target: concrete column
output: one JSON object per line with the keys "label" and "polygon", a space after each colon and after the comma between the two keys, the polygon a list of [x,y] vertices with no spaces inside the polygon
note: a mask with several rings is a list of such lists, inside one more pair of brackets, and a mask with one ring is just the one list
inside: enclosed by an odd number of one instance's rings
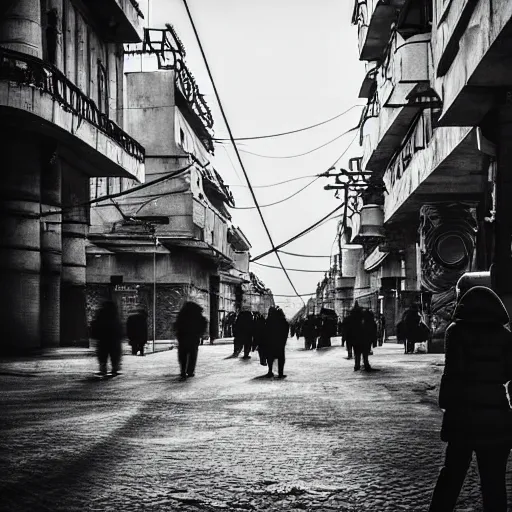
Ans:
{"label": "concrete column", "polygon": [[40,293],[41,309],[41,343],[43,347],[52,347],[59,346],[60,336],[60,295],[61,283],[62,249],[61,227],[62,217],[60,213],[48,214],[52,212],[60,212],[61,206],[61,165],[57,152],[57,147],[48,144],[44,147],[49,149],[43,153],[41,184],[41,211],[46,214],[41,218],[41,289]]}
{"label": "concrete column", "polygon": [[80,206],[72,207],[72,205],[80,205],[88,200],[89,190],[89,178],[79,173],[66,162],[62,162],[62,202],[63,206],[62,221],[62,264],[61,287],[61,346],[88,346],[88,331],[86,311],[86,258],[85,247],[88,224],[88,207]]}
{"label": "concrete column", "polygon": [[512,256],[511,251],[512,229],[512,175],[511,171],[512,165],[512,119],[512,92],[509,92],[505,103],[498,108],[496,114],[497,155],[496,170],[496,209],[495,232],[495,246],[493,262],[491,273],[494,288],[506,303],[512,303]]}
{"label": "concrete column", "polygon": [[419,249],[418,245],[414,242],[407,245],[404,252],[405,270],[405,281],[404,283],[405,291],[415,291],[419,290],[419,272],[420,266],[419,257],[420,259]]}
{"label": "concrete column", "polygon": [[40,2],[33,0],[17,0],[9,10],[7,14],[0,22],[0,46],[31,55],[35,57],[42,58],[42,46],[41,15]]}
{"label": "concrete column", "polygon": [[40,347],[40,270],[41,266],[40,243],[40,146],[38,140],[24,132],[4,129],[0,133],[3,143],[9,150],[4,153],[2,164],[2,186],[0,190],[0,210],[2,217],[0,225],[0,324],[2,328],[2,334],[0,338],[0,352],[13,352]]}
{"label": "concrete column", "polygon": [[[48,0],[47,6],[49,11],[54,11],[56,19],[55,36],[56,42],[55,61],[55,65],[58,69],[63,70],[64,55],[63,48],[63,0]],[[52,26],[50,29],[51,30],[55,29]]]}

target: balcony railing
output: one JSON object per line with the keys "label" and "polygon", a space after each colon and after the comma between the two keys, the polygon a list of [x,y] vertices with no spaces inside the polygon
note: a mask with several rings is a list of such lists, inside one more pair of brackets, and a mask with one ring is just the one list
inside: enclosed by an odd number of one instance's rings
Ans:
{"label": "balcony railing", "polygon": [[113,121],[106,114],[101,111],[93,100],[87,96],[60,71],[54,66],[37,58],[18,52],[0,47],[0,80],[8,80],[23,85],[34,87],[49,95],[60,104],[63,109],[69,111],[93,125],[117,143],[129,154],[140,161],[144,161],[145,151],[142,146],[125,132]]}

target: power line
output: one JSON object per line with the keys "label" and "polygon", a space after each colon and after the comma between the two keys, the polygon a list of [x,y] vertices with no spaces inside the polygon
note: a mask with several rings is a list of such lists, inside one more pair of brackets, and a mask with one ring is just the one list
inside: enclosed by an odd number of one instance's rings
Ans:
{"label": "power line", "polygon": [[353,127],[337,136],[329,141],[321,145],[303,153],[292,155],[285,155],[279,156],[269,155],[265,155],[249,151],[248,150],[240,149],[240,152],[256,156],[263,158],[274,159],[288,159],[300,157],[310,154],[317,151],[334,142],[342,137],[347,134],[355,130],[359,129],[359,125],[354,127]]}
{"label": "power line", "polygon": [[[306,185],[291,195],[281,200],[277,201],[276,202],[264,205],[260,205],[260,208],[263,208],[273,206],[284,202],[294,197],[307,188],[320,178],[318,175],[317,177],[310,182]],[[232,209],[245,210],[257,208],[255,206],[253,207],[236,207],[236,206]]]}
{"label": "power line", "polygon": [[[275,297],[291,297],[293,298],[297,296],[293,295],[277,294],[272,293],[272,296]],[[317,291],[310,293],[304,293],[299,296],[302,300],[302,296],[309,296],[316,295]]]}
{"label": "power line", "polygon": [[[256,197],[235,141],[226,115],[216,86],[202,45],[194,22],[189,8],[187,0],[183,0],[184,4],[201,53],[218,103],[225,124],[228,131],[229,137],[248,185],[249,189],[267,235],[274,251],[276,250],[273,240],[260,208]],[[281,260],[280,256],[276,253],[279,262],[295,294],[304,302],[298,293],[292,281]]]}
{"label": "power line", "polygon": [[329,218],[333,214],[344,207],[344,204],[341,204],[318,221],[296,235],[284,242],[276,246],[273,245],[271,249],[251,259],[250,261],[254,262],[271,253],[275,252],[280,261],[278,250],[308,233],[313,230]]}
{"label": "power line", "polygon": [[[310,273],[324,273],[328,271],[326,270],[313,270],[303,269],[287,268],[288,271],[292,271]],[[264,267],[276,269],[281,269],[281,267],[272,265],[264,264],[257,262],[253,262],[253,263]]]}
{"label": "power line", "polygon": [[[304,176],[298,177],[283,181],[265,185],[253,185],[253,188],[268,188],[280,185],[299,180],[303,179],[312,178],[317,176],[319,175],[308,175]],[[242,185],[227,185],[230,187],[242,187],[247,188],[247,185],[240,184]],[[222,147],[225,149],[224,145]]]}
{"label": "power line", "polygon": [[289,255],[306,258],[331,258],[331,256],[323,255],[308,255],[295,253],[279,250],[278,252]]}
{"label": "power line", "polygon": [[[271,138],[284,136],[308,130],[328,123],[344,115],[353,109],[357,107],[363,107],[366,105],[355,104],[349,108],[339,114],[324,121],[302,128],[280,133],[268,135],[245,137],[239,137],[234,139],[235,141],[254,140]],[[218,142],[225,141],[230,141],[230,138],[213,138],[213,140]]]}
{"label": "power line", "polygon": [[53,211],[43,212],[39,215],[42,217],[54,215],[58,214],[62,214],[72,209],[91,205],[95,203],[124,196],[162,182],[171,179],[192,167],[195,163],[192,163],[183,168],[154,180],[118,193],[102,196],[96,198],[82,203],[79,203],[62,207],[60,211]]}

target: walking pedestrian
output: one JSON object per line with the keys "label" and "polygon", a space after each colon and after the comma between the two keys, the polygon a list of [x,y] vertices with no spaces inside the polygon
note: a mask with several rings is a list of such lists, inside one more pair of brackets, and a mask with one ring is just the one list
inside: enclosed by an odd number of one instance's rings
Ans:
{"label": "walking pedestrian", "polygon": [[267,362],[265,350],[265,319],[263,315],[256,311],[253,315],[253,351],[258,350],[259,359],[262,366],[266,366]]}
{"label": "walking pedestrian", "polygon": [[421,341],[420,325],[421,317],[418,306],[417,304],[413,303],[404,313],[402,317],[403,327],[403,335],[405,339],[405,354],[413,353],[415,344]]}
{"label": "walking pedestrian", "polygon": [[284,375],[285,355],[285,348],[289,332],[289,325],[282,310],[278,307],[270,307],[265,325],[265,340],[268,370],[267,377],[273,377],[273,362],[277,358],[278,366],[278,378],[282,379],[287,377]]}
{"label": "walking pedestrian", "polygon": [[243,309],[238,315],[237,319],[234,326],[234,349],[233,356],[237,358],[243,348],[244,352],[243,359],[249,359],[253,340],[253,317],[251,312]]}
{"label": "walking pedestrian", "polygon": [[[359,371],[361,364],[361,356],[363,360],[365,371],[371,371],[371,367],[369,361],[369,356],[371,345],[371,339],[372,326],[368,325],[369,319],[365,325],[365,313],[356,301],[354,306],[345,320],[345,329],[347,345],[347,349],[351,347],[354,353],[354,371]],[[351,355],[349,351],[349,359]]]}
{"label": "walking pedestrian", "polygon": [[378,320],[377,322],[378,332],[377,334],[378,346],[382,346],[386,338],[386,323],[385,316],[381,313],[380,312],[377,316]]}
{"label": "walking pedestrian", "polygon": [[201,338],[205,331],[207,326],[206,318],[202,314],[203,308],[194,302],[185,302],[178,314],[174,327],[178,343],[178,356],[180,367],[180,374],[182,379],[189,377],[194,377],[197,360],[199,346]]}
{"label": "walking pedestrian", "polygon": [[305,339],[305,350],[310,350],[316,348],[316,341],[318,334],[316,326],[316,321],[313,315],[308,315],[303,324],[302,329],[302,333]]}
{"label": "walking pedestrian", "polygon": [[453,319],[445,334],[445,366],[439,393],[439,405],[444,411],[440,438],[447,443],[444,465],[440,472],[432,497],[429,512],[450,512],[454,509],[474,452],[477,460],[480,477],[484,512],[507,512],[507,501],[505,479],[507,461],[512,445],[512,412],[506,395],[512,378],[512,335],[508,327],[510,319],[502,302],[490,288],[478,286],[467,291],[456,306]]}
{"label": "walking pedestrian", "polygon": [[369,347],[369,355],[373,355],[373,351],[372,348],[376,348],[377,346],[378,329],[373,312],[369,309],[363,309],[363,329],[364,335],[366,339],[366,343]]}
{"label": "walking pedestrian", "polygon": [[343,337],[346,343],[347,351],[347,359],[352,359],[354,350],[354,343],[356,339],[360,334],[362,329],[362,318],[360,314],[360,308],[357,301],[356,301],[353,307],[346,316],[343,321]]}
{"label": "walking pedestrian", "polygon": [[337,321],[336,317],[332,316],[329,314],[322,314],[321,317],[322,319],[317,346],[317,348],[331,347],[331,336],[335,336],[336,332]]}
{"label": "walking pedestrian", "polygon": [[122,327],[120,322],[116,304],[112,301],[105,301],[99,309],[96,316],[91,325],[91,337],[97,340],[97,354],[99,365],[99,373],[102,377],[107,375],[107,365],[109,357],[111,364],[111,375],[115,376],[119,374],[121,361],[121,353]]}
{"label": "walking pedestrian", "polygon": [[147,313],[144,307],[138,306],[127,319],[126,333],[132,350],[132,355],[136,355],[139,351],[141,356],[144,356],[144,348],[148,338]]}

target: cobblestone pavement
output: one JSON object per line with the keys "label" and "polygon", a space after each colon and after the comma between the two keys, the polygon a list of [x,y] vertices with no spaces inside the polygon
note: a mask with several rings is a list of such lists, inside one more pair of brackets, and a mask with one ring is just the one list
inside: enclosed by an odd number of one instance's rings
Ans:
{"label": "cobblestone pavement", "polygon": [[[401,346],[390,344],[377,348],[372,359],[375,373],[355,372],[342,347],[307,352],[301,349],[302,340],[289,340],[285,381],[258,378],[266,372],[254,355],[250,361],[229,358],[231,345],[201,346],[196,377],[180,383],[175,349],[145,357],[124,356],[122,376],[108,380],[95,379],[96,360],[79,352],[61,352],[61,356],[0,361],[0,511],[218,511],[284,510],[289,511],[425,511],[445,449],[439,438],[441,414],[436,404],[437,387],[442,369],[443,355],[403,355]],[[481,511],[476,469],[472,465],[457,511]]]}

